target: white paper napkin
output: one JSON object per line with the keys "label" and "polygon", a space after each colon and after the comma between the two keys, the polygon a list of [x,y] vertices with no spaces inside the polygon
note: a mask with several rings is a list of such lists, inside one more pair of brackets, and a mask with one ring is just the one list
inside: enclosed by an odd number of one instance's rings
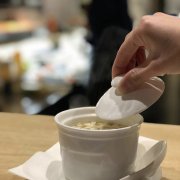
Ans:
{"label": "white paper napkin", "polygon": [[[62,170],[61,164],[60,147],[59,143],[54,144],[51,148],[44,152],[39,152],[35,153],[32,157],[23,164],[17,167],[10,169],[8,171],[14,174],[30,180],[65,180]],[[154,145],[158,141],[144,137],[140,136],[138,146],[138,151],[136,161],[142,157],[144,153]],[[162,175],[161,174],[161,169],[159,168],[153,176],[149,178],[146,178],[146,180],[160,180]]]}

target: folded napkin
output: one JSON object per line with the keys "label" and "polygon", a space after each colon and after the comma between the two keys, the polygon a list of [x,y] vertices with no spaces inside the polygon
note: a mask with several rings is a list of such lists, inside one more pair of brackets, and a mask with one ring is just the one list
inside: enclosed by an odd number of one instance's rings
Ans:
{"label": "folded napkin", "polygon": [[[51,148],[44,152],[39,152],[35,153],[32,157],[23,164],[17,167],[8,170],[12,173],[14,174],[30,180],[65,180],[65,178],[62,171],[61,160],[60,151],[60,147],[59,143],[54,144]],[[140,136],[138,144],[138,148],[136,160],[137,161],[142,157],[145,152],[158,142],[158,141],[144,137]],[[162,175],[161,174],[161,169],[159,168],[152,177],[146,178],[143,179],[146,180],[160,180]]]}

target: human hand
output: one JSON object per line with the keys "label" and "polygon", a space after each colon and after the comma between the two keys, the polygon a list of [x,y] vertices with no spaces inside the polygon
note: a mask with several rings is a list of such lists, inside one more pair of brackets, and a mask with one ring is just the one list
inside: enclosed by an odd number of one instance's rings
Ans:
{"label": "human hand", "polygon": [[[160,76],[166,74],[176,74],[180,73],[180,18],[173,16],[168,15],[161,13],[157,13],[151,16],[146,16],[142,17],[140,24],[129,33],[125,39],[124,43],[121,46],[116,56],[114,63],[112,67],[112,78],[113,78],[119,75],[124,75],[124,78],[120,82],[118,87],[120,91],[124,93],[132,91],[136,89],[143,83],[153,76]],[[146,50],[148,55],[144,55]]]}

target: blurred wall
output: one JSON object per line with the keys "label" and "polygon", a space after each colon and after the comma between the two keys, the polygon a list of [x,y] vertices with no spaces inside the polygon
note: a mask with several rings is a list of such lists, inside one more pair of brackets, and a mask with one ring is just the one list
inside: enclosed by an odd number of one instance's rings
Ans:
{"label": "blurred wall", "polygon": [[128,8],[129,14],[133,21],[134,26],[136,26],[139,22],[142,16],[145,15],[150,15],[154,14],[154,13],[159,11],[164,12],[170,14],[179,14],[180,12],[180,1],[178,0],[163,0],[165,1],[159,0],[128,0]]}
{"label": "blurred wall", "polygon": [[43,6],[45,18],[46,18],[47,21],[50,18],[54,18],[58,23],[60,27],[64,28],[68,28],[72,26],[73,25],[84,25],[86,22],[86,17],[83,12],[81,8],[81,0],[44,0]]}

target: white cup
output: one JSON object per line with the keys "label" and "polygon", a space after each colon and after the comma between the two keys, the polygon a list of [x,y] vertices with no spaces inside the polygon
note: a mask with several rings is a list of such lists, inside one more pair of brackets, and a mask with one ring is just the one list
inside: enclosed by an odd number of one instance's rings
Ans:
{"label": "white cup", "polygon": [[62,162],[63,171],[66,179],[71,180],[117,180],[122,177],[128,174],[131,170],[136,156],[140,126],[143,121],[143,117],[139,114],[130,117],[125,119],[121,120],[121,124],[127,127],[117,129],[99,130],[93,130],[81,129],[75,128],[69,125],[74,121],[82,121],[97,120],[98,118],[95,113],[95,107],[83,107],[81,108],[71,109],[61,112],[55,116],[55,120],[58,126],[59,134],[60,146],[61,150]]}

